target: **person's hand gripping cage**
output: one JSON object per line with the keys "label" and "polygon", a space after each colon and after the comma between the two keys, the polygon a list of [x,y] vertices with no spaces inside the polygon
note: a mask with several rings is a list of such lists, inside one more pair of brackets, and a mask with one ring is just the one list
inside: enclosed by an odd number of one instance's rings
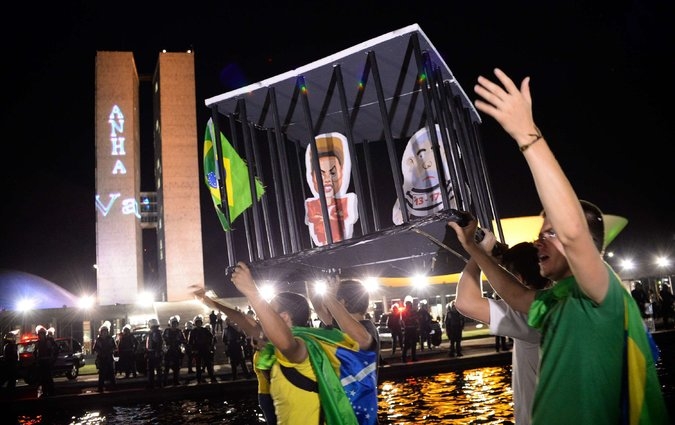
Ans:
{"label": "person's hand gripping cage", "polygon": [[469,212],[451,209],[448,221],[448,225],[456,230],[459,238],[461,244],[465,246],[469,243],[476,243],[486,252],[495,257],[499,257],[508,249],[508,245],[497,240],[495,234],[489,230],[478,227],[478,223],[474,216]]}

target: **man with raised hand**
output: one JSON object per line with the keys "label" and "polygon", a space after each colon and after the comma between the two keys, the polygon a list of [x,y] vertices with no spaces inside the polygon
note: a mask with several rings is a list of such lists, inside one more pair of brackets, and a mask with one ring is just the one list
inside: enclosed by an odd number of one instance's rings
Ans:
{"label": "man with raised hand", "polygon": [[590,202],[581,202],[538,128],[534,123],[528,77],[523,80],[519,89],[503,71],[494,69],[500,85],[480,76],[474,89],[480,98],[475,103],[478,110],[496,119],[515,141],[531,172],[543,209],[544,220],[536,244],[539,256],[540,273],[555,282],[553,288],[536,291],[525,287],[505,270],[500,268],[475,241],[476,221],[462,228],[455,222],[450,223],[465,249],[477,262],[501,297],[515,309],[528,314],[528,323],[542,332],[540,372],[533,404],[532,424],[618,424],[623,419],[626,423],[663,424],[669,423],[646,331],[636,304],[615,273],[602,257],[604,230],[602,212]]}

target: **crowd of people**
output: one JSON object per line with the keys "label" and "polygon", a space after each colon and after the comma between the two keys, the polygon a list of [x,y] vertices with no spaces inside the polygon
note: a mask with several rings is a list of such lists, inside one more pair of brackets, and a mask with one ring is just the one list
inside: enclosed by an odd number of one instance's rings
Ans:
{"label": "crowd of people", "polygon": [[673,329],[675,326],[675,298],[668,282],[660,282],[655,290],[639,281],[635,281],[632,288],[631,293],[637,304],[643,318],[649,323],[653,331],[655,328],[655,321],[660,320],[664,329]]}
{"label": "crowd of people", "polygon": [[[140,373],[138,355],[142,356],[142,371],[146,376],[148,389],[186,384],[193,379],[198,383],[217,382],[214,366],[218,340],[223,342],[222,349],[232,368],[231,380],[239,379],[239,369],[245,379],[253,377],[252,367],[253,355],[252,338],[248,337],[233,321],[226,317],[223,324],[217,326],[219,333],[211,323],[222,322],[223,315],[218,315],[219,320],[215,319],[206,323],[201,314],[185,322],[181,329],[180,315],[170,316],[166,327],[162,328],[158,320],[154,318],[148,321],[145,338],[139,338],[132,333],[132,327],[126,324],[116,337],[111,336],[111,325],[108,320],[101,325],[92,346],[98,375],[98,392],[115,390],[118,376],[125,378],[136,378]],[[187,368],[188,379],[181,381],[181,368]]]}
{"label": "crowd of people", "polygon": [[400,306],[397,301],[393,303],[390,310],[382,323],[390,332],[392,340],[391,354],[394,355],[398,349],[401,353],[401,362],[407,362],[409,353],[411,362],[417,361],[417,349],[423,351],[437,348],[441,345],[443,329],[451,342],[455,343],[454,350],[451,346],[449,357],[461,356],[461,335],[464,328],[464,316],[452,309],[453,302],[448,303],[443,321],[440,316],[433,317],[429,310],[429,306],[426,300],[420,300],[416,306],[414,300],[410,295],[403,299],[404,306]]}
{"label": "crowd of people", "polygon": [[[198,383],[217,382],[214,370],[216,351],[221,350],[230,366],[232,381],[242,378],[249,379],[254,376],[254,354],[260,343],[251,334],[251,330],[239,324],[245,319],[260,327],[259,321],[250,305],[246,312],[219,304],[211,303],[229,315],[212,310],[207,323],[201,314],[181,324],[179,315],[170,316],[166,327],[162,328],[157,319],[150,319],[147,325],[148,331],[145,340],[133,335],[131,325],[126,325],[113,337],[111,333],[111,325],[108,320],[100,326],[92,347],[99,379],[97,388],[101,392],[115,390],[118,378],[136,378],[139,374],[146,375],[148,389],[185,384],[193,379]],[[402,362],[417,361],[417,350],[440,348],[444,329],[450,342],[449,357],[462,357],[461,342],[465,319],[454,306],[454,302],[448,304],[445,318],[431,316],[425,299],[416,304],[411,296],[407,296],[403,308],[394,303],[383,324],[392,331],[392,355],[400,349]],[[360,344],[372,345],[371,340],[377,342],[371,351],[378,352],[378,366],[381,362],[379,333],[368,313],[369,305],[367,294],[353,289],[354,285],[363,286],[357,281],[342,281],[336,288],[348,288],[352,292],[366,295],[365,299],[350,302],[358,306],[355,311],[356,318],[367,331],[360,340]],[[325,327],[327,319],[333,317],[317,300],[322,299],[328,304],[329,297],[317,296],[312,305],[318,307],[315,311],[320,324],[311,324],[312,327]],[[139,352],[143,353],[144,369],[140,373],[137,358]],[[181,368],[187,368],[188,379],[181,381]],[[339,294],[342,298],[348,298],[344,289]],[[203,294],[199,294],[200,298],[207,300]],[[330,326],[338,326],[331,321]]]}

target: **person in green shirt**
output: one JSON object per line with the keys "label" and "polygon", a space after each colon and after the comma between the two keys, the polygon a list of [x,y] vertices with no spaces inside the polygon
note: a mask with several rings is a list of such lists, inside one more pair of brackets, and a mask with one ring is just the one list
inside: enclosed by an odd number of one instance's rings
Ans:
{"label": "person in green shirt", "polygon": [[602,213],[594,204],[580,200],[534,121],[528,76],[519,87],[502,71],[496,68],[494,72],[499,84],[480,76],[474,90],[479,97],[474,103],[478,110],[494,118],[516,142],[532,174],[537,192],[543,207],[543,224],[535,244],[538,250],[540,273],[554,282],[552,288],[540,290],[527,289],[513,276],[490,259],[488,253],[479,246],[474,237],[477,226],[475,219],[463,228],[454,222],[448,224],[454,228],[463,247],[476,260],[497,293],[515,310],[528,314],[528,323],[542,332],[540,369],[531,416],[532,425],[545,424],[665,424],[669,423],[647,334],[637,305],[616,274],[602,258],[604,243],[604,225]]}

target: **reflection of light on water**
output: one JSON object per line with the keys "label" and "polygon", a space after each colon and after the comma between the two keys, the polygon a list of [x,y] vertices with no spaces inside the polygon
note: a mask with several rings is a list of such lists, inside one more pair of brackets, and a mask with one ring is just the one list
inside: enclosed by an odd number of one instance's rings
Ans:
{"label": "reflection of light on water", "polygon": [[[485,424],[498,425],[513,424],[513,412],[510,368],[485,367],[461,372],[438,373],[431,376],[383,381],[379,386],[379,425],[436,424]],[[139,403],[121,406],[111,406],[97,411],[82,409],[57,410],[44,412],[37,411],[29,415],[16,415],[16,423],[23,425],[124,425],[147,425],[170,424],[210,425],[216,423],[224,425],[265,424],[257,402],[257,395],[253,393],[234,397],[217,397],[201,400],[180,400],[151,404]],[[673,364],[674,356],[671,344],[661,345],[661,360],[656,364],[666,401],[675,398],[675,368]],[[675,417],[671,406],[671,417]]]}
{"label": "reflection of light on water", "polygon": [[43,423],[42,419],[42,415],[38,415],[34,417],[30,416],[27,416],[21,415],[17,417],[17,423],[21,425],[30,425],[41,424]]}
{"label": "reflection of light on water", "polygon": [[[85,412],[81,417],[73,417],[69,423],[69,425],[99,425],[107,423],[105,416],[98,411]],[[41,415],[34,417],[21,416],[17,417],[17,424],[22,425],[27,425],[48,424],[53,423],[52,419],[47,415],[44,416]]]}
{"label": "reflection of light on water", "polygon": [[[379,425],[393,424],[397,425],[434,423],[439,424],[513,424],[513,412],[510,367],[485,367],[463,371],[440,373],[431,376],[402,378],[382,382],[379,386]],[[240,398],[218,398],[199,400],[181,400],[147,404],[142,403],[122,406],[112,406],[104,409],[60,412],[55,416],[43,416],[23,417],[22,425],[125,425],[131,423],[138,425],[176,424],[209,425],[214,423],[242,425],[266,423],[257,404],[257,394],[245,395]]]}
{"label": "reflection of light on water", "polygon": [[398,424],[396,425],[419,423],[494,424],[513,423],[513,413],[510,369],[501,367],[487,367],[459,372],[442,373],[426,377],[408,378],[404,380],[382,382],[380,389],[380,424]]}
{"label": "reflection of light on water", "polygon": [[94,425],[105,424],[106,420],[105,416],[101,417],[100,412],[97,411],[93,412],[89,412],[81,418],[76,422],[72,422],[72,425]]}

